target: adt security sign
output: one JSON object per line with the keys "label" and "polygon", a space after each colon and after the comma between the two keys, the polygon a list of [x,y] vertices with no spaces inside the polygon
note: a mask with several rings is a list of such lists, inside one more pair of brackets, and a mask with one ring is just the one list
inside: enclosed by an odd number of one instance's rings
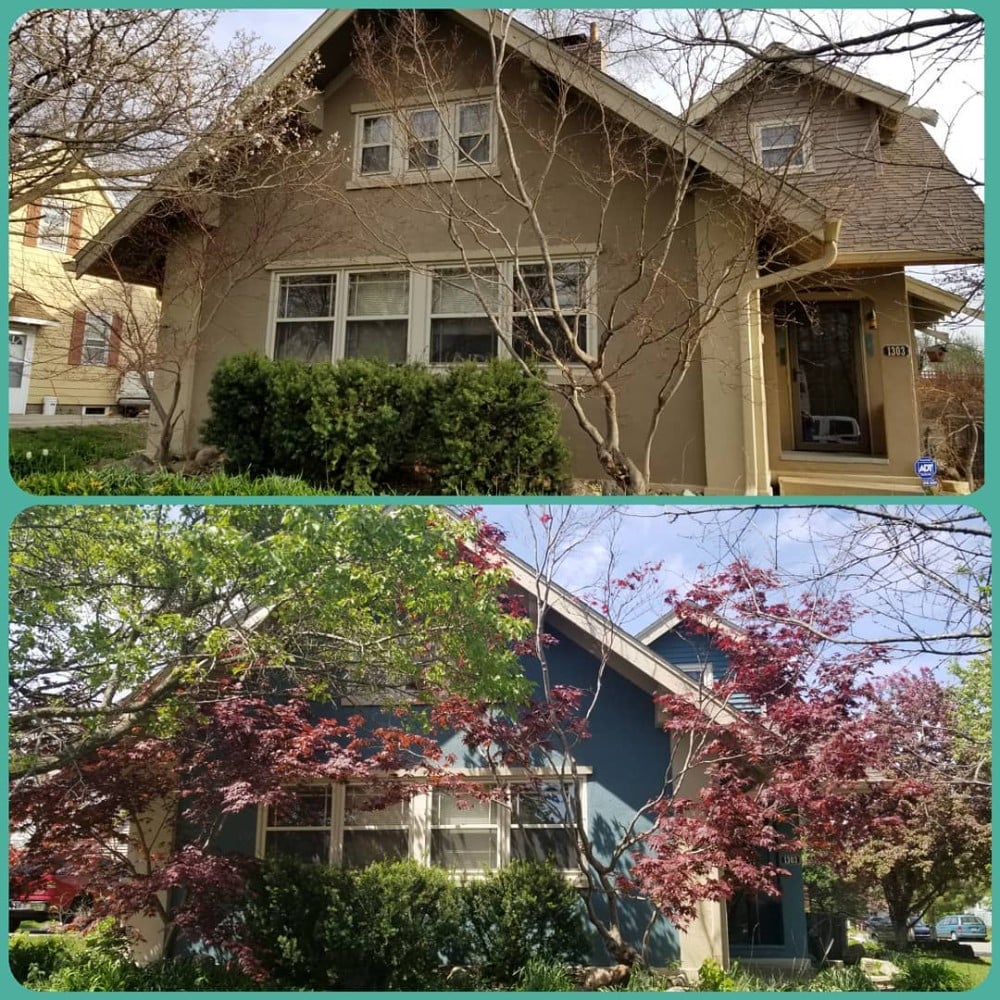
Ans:
{"label": "adt security sign", "polygon": [[937,486],[936,475],[938,471],[938,466],[934,459],[928,456],[920,457],[914,464],[915,473],[921,480],[922,486],[927,487]]}

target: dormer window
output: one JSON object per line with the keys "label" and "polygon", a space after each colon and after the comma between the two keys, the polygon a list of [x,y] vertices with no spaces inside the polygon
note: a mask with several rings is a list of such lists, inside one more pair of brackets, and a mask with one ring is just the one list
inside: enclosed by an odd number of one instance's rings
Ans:
{"label": "dormer window", "polygon": [[493,101],[481,98],[445,101],[433,107],[413,107],[390,112],[369,106],[356,106],[356,150],[354,164],[354,178],[347,187],[364,187],[481,177],[484,171],[495,175],[495,118]]}
{"label": "dormer window", "polygon": [[776,122],[757,124],[758,152],[761,165],[767,170],[811,170],[811,160],[808,131],[805,122]]}

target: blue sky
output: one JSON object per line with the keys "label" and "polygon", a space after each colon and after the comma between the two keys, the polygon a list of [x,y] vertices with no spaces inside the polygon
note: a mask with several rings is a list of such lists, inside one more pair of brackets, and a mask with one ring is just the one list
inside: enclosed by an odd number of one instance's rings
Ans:
{"label": "blue sky", "polygon": [[[643,563],[662,562],[662,569],[629,606],[621,624],[634,634],[670,609],[663,596],[672,587],[684,593],[693,583],[743,557],[758,566],[776,569],[786,581],[790,598],[808,586],[827,596],[850,595],[860,609],[852,632],[857,639],[896,639],[900,644],[894,661],[897,666],[928,666],[940,672],[953,657],[920,651],[901,641],[908,630],[931,636],[964,629],[955,619],[957,604],[944,595],[951,586],[975,593],[975,582],[962,571],[962,563],[987,568],[990,547],[986,539],[973,543],[963,539],[958,549],[925,540],[906,541],[897,551],[880,555],[876,537],[860,534],[855,512],[838,508],[783,505],[752,508],[673,507],[641,504],[522,506],[497,504],[485,506],[482,516],[505,531],[509,550],[534,566],[542,565],[553,546],[566,549],[553,571],[556,581],[580,596],[595,592],[609,573],[617,578]],[[976,517],[979,528],[986,528],[972,508],[896,508],[887,511],[908,518],[951,514]],[[548,538],[557,528],[560,541],[553,545]]]}

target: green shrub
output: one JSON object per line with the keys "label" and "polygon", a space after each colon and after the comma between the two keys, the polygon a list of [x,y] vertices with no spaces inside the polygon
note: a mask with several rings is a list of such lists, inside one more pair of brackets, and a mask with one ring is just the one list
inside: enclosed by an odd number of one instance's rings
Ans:
{"label": "green shrub", "polygon": [[485,365],[466,363],[451,368],[446,376],[436,381],[427,417],[427,464],[435,470],[440,494],[540,494],[565,492],[569,451],[559,435],[559,414],[552,402],[550,393],[541,377],[527,378],[516,362],[495,360]]}
{"label": "green shrub", "polygon": [[274,457],[270,437],[270,410],[269,389],[274,363],[255,352],[226,358],[215,371],[207,394],[212,414],[203,431],[203,438],[207,443],[226,441],[228,457],[234,468],[267,471],[274,469]]}
{"label": "green shrub", "polygon": [[300,476],[314,485],[336,493],[358,494],[412,492],[439,494],[558,492],[565,486],[568,451],[559,437],[559,416],[541,376],[526,376],[515,361],[495,361],[486,365],[464,364],[438,375],[418,365],[391,365],[375,360],[346,360],[333,365],[268,360],[254,354],[225,359],[216,370],[209,393],[211,415],[201,428],[202,439],[225,450],[231,468]]}
{"label": "green shrub", "polygon": [[734,962],[729,970],[725,970],[715,959],[706,958],[699,967],[697,989],[701,991],[714,992],[733,992],[739,989],[735,976],[736,966]]}
{"label": "green shrub", "polygon": [[910,992],[941,992],[964,991],[972,988],[972,983],[949,963],[940,959],[918,957],[908,954],[894,955],[894,961],[902,970],[893,977],[893,986],[898,990]]}
{"label": "green shrub", "polygon": [[17,485],[27,492],[39,495],[175,496],[303,496],[316,495],[322,492],[298,478],[277,476],[253,477],[223,473],[191,477],[169,472],[141,472],[117,466],[110,466],[104,469],[31,475],[18,480]]}
{"label": "green shrub", "polygon": [[9,959],[11,971],[15,979],[21,983],[48,979],[56,971],[72,961],[80,952],[83,945],[79,935],[67,933],[36,935],[25,933],[14,933],[9,936]]}
{"label": "green shrub", "polygon": [[413,861],[375,863],[353,874],[355,898],[355,961],[359,963],[352,989],[423,990],[436,988],[441,982],[441,965],[463,961],[460,890],[445,870],[425,867]]}
{"label": "green shrub", "polygon": [[268,983],[279,989],[333,990],[339,986],[339,964],[349,959],[353,948],[353,915],[350,872],[304,864],[288,858],[279,858],[262,865],[252,879],[242,915],[246,942],[267,976]]}
{"label": "green shrub", "polygon": [[820,971],[804,989],[811,992],[864,992],[875,991],[876,987],[861,967],[856,966],[831,966]]}
{"label": "green shrub", "polygon": [[579,895],[555,866],[547,863],[516,861],[483,879],[466,883],[463,890],[465,920],[470,938],[470,962],[480,967],[485,979],[498,984],[512,984],[530,959],[552,964],[575,964],[584,961],[589,950],[584,928],[583,908]]}
{"label": "green shrub", "polygon": [[518,973],[516,989],[519,992],[563,992],[574,991],[575,985],[567,969],[564,965],[546,959],[534,957],[528,960]]}
{"label": "green shrub", "polygon": [[443,870],[425,868],[413,862],[379,863],[357,871],[333,869],[281,859],[263,865],[255,880],[244,915],[247,941],[266,973],[269,985],[282,989],[417,990],[440,986],[442,966],[461,950],[460,890]]}

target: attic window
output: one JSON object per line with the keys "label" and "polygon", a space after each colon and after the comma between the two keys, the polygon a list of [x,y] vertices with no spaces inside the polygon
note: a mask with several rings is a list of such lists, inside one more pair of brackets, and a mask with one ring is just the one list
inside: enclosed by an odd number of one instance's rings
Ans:
{"label": "attic window", "polygon": [[356,114],[356,148],[353,179],[347,187],[366,187],[479,177],[485,172],[495,174],[496,149],[494,104],[491,100],[477,98],[470,100],[454,100],[442,102],[434,107],[417,107],[392,113],[358,105],[366,113]]}
{"label": "attic window", "polygon": [[46,199],[41,202],[36,245],[41,248],[61,252],[67,252],[72,209],[70,205],[60,201]]}
{"label": "attic window", "polygon": [[777,122],[757,124],[759,158],[762,166],[769,170],[811,170],[811,162],[808,132],[804,123]]}

